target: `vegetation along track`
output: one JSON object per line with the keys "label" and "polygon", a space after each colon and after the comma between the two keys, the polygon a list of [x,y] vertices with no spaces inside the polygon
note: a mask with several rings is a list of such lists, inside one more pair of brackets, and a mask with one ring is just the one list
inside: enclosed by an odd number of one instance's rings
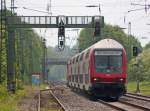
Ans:
{"label": "vegetation along track", "polygon": [[[38,96],[38,111],[43,111],[43,110],[41,110],[42,108],[41,108],[42,105],[41,104],[45,104],[45,102],[46,102],[47,105],[49,105],[47,104],[48,101],[45,101],[45,99],[51,99],[47,97],[42,99],[42,96],[47,94],[50,97],[52,96],[55,101],[55,104],[57,103],[56,107],[57,107],[56,109],[59,109],[59,111],[67,111],[61,102],[59,101],[59,99],[52,93],[53,92],[53,90],[55,90],[55,89],[45,89],[45,90],[40,90],[40,92],[39,92],[39,96]],[[43,102],[44,100],[45,102]],[[45,93],[46,92],[46,93]],[[44,94],[43,93],[44,93]],[[43,102],[43,103],[42,103]],[[47,110],[48,110],[48,109]],[[45,111],[45,110],[44,111]]]}

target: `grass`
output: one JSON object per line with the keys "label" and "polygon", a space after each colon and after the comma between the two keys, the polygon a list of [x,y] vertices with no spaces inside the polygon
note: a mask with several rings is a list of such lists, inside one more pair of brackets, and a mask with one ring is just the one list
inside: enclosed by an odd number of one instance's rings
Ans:
{"label": "grass", "polygon": [[22,98],[21,97],[25,96],[25,90],[19,90],[15,93],[17,94],[12,94],[8,92],[7,91],[5,87],[1,85],[0,86],[0,111],[16,111],[18,101]]}
{"label": "grass", "polygon": [[43,85],[37,86],[32,85],[34,86],[23,86],[25,87],[20,90],[17,90],[15,94],[9,93],[4,85],[0,85],[0,111],[17,111],[17,105],[21,98],[26,97],[24,96],[28,95],[29,91],[28,93],[28,89],[37,90],[42,89],[46,89],[44,88],[48,85],[43,84],[45,85],[41,84]]}
{"label": "grass", "polygon": [[[150,82],[141,82],[140,85],[140,93],[144,95],[150,95]],[[129,82],[127,85],[127,90],[130,92],[136,92],[136,82]]]}

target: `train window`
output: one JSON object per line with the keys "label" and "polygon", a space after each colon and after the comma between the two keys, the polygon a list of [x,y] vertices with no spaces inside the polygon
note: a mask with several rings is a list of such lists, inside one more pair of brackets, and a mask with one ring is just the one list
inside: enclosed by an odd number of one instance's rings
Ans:
{"label": "train window", "polygon": [[72,76],[72,66],[70,66],[70,71]]}
{"label": "train window", "polygon": [[83,57],[83,53],[84,54],[83,52],[80,57],[80,61],[82,61]]}
{"label": "train window", "polygon": [[74,82],[74,75],[72,75],[72,82]]}
{"label": "train window", "polygon": [[95,63],[95,68],[96,72],[109,73],[122,73],[122,51],[117,51],[117,53],[112,52],[112,53],[109,52],[103,53],[99,51],[100,52],[96,54],[95,52],[95,61],[94,59]]}
{"label": "train window", "polygon": [[89,74],[85,74],[85,83],[88,83],[89,81]]}
{"label": "train window", "polygon": [[89,56],[89,54],[90,50],[88,50],[85,57],[88,58]]}
{"label": "train window", "polygon": [[72,60],[71,58],[70,63],[72,66]]}
{"label": "train window", "polygon": [[79,60],[79,56],[76,57],[76,62],[80,61]]}

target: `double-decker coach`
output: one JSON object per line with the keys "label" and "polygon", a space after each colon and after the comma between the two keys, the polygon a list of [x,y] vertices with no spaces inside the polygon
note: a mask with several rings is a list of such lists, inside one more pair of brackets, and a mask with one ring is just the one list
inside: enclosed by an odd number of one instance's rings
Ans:
{"label": "double-decker coach", "polygon": [[116,100],[126,92],[125,84],[126,82],[126,53],[124,48],[120,43],[115,40],[111,39],[103,39],[86,49],[80,53],[71,58],[68,62],[67,67],[67,83],[69,87],[81,89],[89,93],[90,95],[98,97],[104,97],[115,98]]}

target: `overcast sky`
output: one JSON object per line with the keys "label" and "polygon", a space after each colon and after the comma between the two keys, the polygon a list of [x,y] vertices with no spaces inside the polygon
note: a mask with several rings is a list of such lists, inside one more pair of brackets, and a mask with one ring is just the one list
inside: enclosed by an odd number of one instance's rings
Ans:
{"label": "overcast sky", "polygon": [[[95,15],[99,15],[99,9],[98,7],[94,8],[88,8],[84,6],[89,5],[97,5],[101,4],[101,13],[105,18],[105,22],[109,24],[116,25],[127,28],[128,26],[128,22],[131,22],[131,33],[137,37],[139,39],[143,46],[150,41],[150,25],[146,25],[150,23],[150,10],[148,10],[146,14],[146,11],[145,13],[144,6],[135,6],[131,5],[131,3],[135,3],[144,5],[145,4],[145,0],[51,0],[51,5],[51,9],[52,15],[64,15],[68,16],[73,15],[81,16],[88,15],[92,16]],[[49,14],[34,11],[25,9],[23,7],[29,8],[30,9],[34,9],[42,11],[46,11],[47,5],[50,1],[50,0],[15,0],[15,4],[18,8],[19,9],[15,10],[19,15],[30,16],[36,15],[38,16],[47,15]],[[45,32],[45,29],[36,29],[36,31],[47,39],[47,45],[49,46],[53,46],[57,45],[57,29],[47,29]],[[77,37],[77,32],[70,31],[66,31],[66,36],[70,38],[67,40],[67,44],[69,45],[74,43],[75,41],[75,37]],[[143,10],[137,11],[135,11],[128,13],[129,10],[140,9],[138,8],[143,8]],[[10,7],[10,1],[12,0],[7,0],[7,7]],[[146,0],[146,4],[150,4],[150,0]],[[127,29],[125,31],[127,34]],[[65,30],[69,30],[71,29],[67,29]]]}

